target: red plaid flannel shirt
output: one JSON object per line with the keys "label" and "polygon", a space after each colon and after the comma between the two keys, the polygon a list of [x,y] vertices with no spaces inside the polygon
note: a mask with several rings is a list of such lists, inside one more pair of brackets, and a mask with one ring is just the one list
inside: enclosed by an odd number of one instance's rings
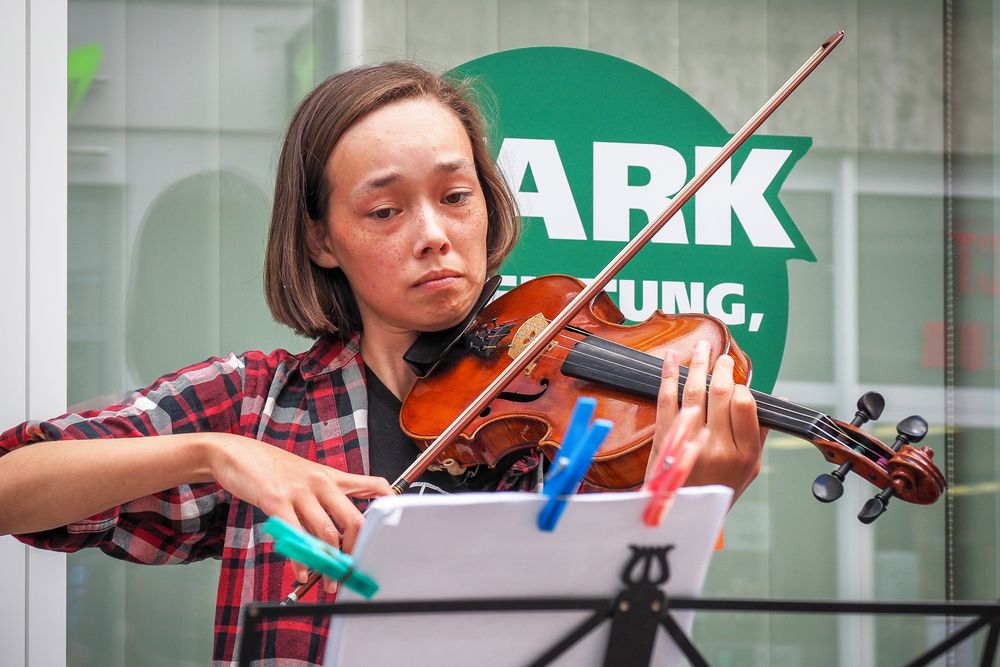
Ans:
{"label": "red plaid flannel shirt", "polygon": [[[368,473],[367,394],[357,338],[345,344],[328,337],[319,340],[308,352],[296,355],[281,350],[268,354],[257,352],[212,359],[167,375],[132,396],[129,402],[98,411],[70,414],[49,421],[29,421],[0,434],[0,454],[40,440],[110,438],[197,432],[231,432],[260,440],[307,458],[350,473]],[[242,605],[250,601],[280,601],[296,584],[287,560],[275,552],[260,528],[267,517],[257,508],[234,497],[214,482],[184,485],[138,499],[61,528],[16,537],[36,547],[70,552],[94,546],[119,559],[146,564],[186,563],[206,558],[222,558],[217,599],[213,655],[215,664],[236,664]],[[321,663],[327,635],[327,622],[315,623],[309,618],[291,618],[264,624],[260,665]],[[538,460],[529,455],[517,463],[500,482],[501,488],[519,488],[527,483]],[[318,585],[305,596],[303,602],[330,601]]]}

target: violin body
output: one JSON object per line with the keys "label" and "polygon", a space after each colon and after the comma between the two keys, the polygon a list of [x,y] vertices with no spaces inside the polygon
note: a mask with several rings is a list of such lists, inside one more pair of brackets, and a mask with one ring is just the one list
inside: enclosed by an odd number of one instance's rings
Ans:
{"label": "violin body", "polygon": [[[715,318],[702,314],[668,315],[658,311],[642,323],[624,326],[624,316],[607,294],[602,291],[522,374],[460,433],[439,458],[446,466],[492,465],[516,449],[538,446],[551,458],[563,440],[577,396],[584,395],[599,398],[595,417],[611,419],[615,425],[602,445],[585,479],[590,485],[607,490],[628,490],[642,484],[654,429],[659,368],[650,368],[632,380],[644,386],[628,389],[629,367],[613,364],[619,348],[595,352],[605,357],[605,363],[582,369],[596,353],[579,345],[588,335],[635,351],[661,358],[668,347],[676,350],[680,364],[687,365],[696,341],[709,341],[712,361],[726,353],[734,359],[734,381],[747,384],[751,373],[750,360],[736,344],[727,327]],[[406,398],[400,416],[401,427],[419,446],[431,443],[517,355],[524,345],[584,289],[582,281],[566,275],[552,275],[532,280],[499,297],[481,311],[467,330],[465,344],[450,353],[429,378],[419,380]],[[618,375],[625,382],[604,382],[581,378],[593,373]]]}

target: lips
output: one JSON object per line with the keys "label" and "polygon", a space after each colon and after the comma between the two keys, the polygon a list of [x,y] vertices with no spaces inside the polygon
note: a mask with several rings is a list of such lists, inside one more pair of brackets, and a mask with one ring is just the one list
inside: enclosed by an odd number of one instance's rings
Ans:
{"label": "lips", "polygon": [[459,278],[462,274],[456,271],[448,269],[438,269],[427,273],[420,277],[414,284],[415,287],[433,287],[439,285],[447,285],[454,281],[449,279]]}

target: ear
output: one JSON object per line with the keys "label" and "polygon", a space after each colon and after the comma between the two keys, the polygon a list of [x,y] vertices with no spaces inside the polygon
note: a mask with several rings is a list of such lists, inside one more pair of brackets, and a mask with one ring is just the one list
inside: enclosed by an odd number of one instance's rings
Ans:
{"label": "ear", "polygon": [[307,223],[307,231],[306,235],[309,254],[311,261],[321,267],[329,269],[337,268],[339,264],[329,242],[329,235],[325,224],[310,219]]}

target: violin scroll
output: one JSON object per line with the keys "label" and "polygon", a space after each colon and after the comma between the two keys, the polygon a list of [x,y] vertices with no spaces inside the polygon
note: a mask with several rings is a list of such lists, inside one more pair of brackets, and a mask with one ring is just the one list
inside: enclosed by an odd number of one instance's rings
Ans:
{"label": "violin scroll", "polygon": [[861,522],[867,524],[871,523],[885,512],[890,498],[895,495],[917,504],[932,504],[940,497],[947,485],[944,477],[932,462],[933,452],[929,447],[915,448],[909,445],[903,445],[895,456],[887,462],[887,467],[890,484],[865,504],[858,516]]}
{"label": "violin scroll", "polygon": [[908,445],[901,448],[897,454],[887,465],[894,495],[906,496],[908,501],[918,504],[932,504],[939,498],[946,486],[945,478],[932,461],[934,452],[929,447],[915,448]]}
{"label": "violin scroll", "polygon": [[929,447],[919,448],[911,446],[923,440],[928,431],[927,421],[916,414],[900,421],[897,427],[897,437],[890,448],[858,428],[864,423],[881,415],[884,404],[882,396],[871,391],[858,400],[858,411],[850,425],[834,421],[835,429],[832,435],[814,442],[824,453],[828,460],[842,464],[831,473],[820,475],[813,484],[813,495],[822,502],[831,502],[842,496],[845,476],[852,470],[883,490],[865,504],[858,516],[859,521],[870,524],[885,512],[890,498],[897,496],[903,500],[917,504],[931,504],[940,497],[947,485],[946,480],[933,462],[933,452]]}

